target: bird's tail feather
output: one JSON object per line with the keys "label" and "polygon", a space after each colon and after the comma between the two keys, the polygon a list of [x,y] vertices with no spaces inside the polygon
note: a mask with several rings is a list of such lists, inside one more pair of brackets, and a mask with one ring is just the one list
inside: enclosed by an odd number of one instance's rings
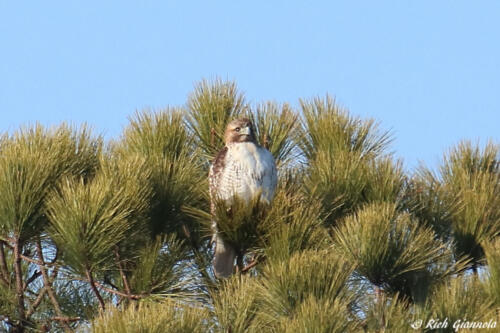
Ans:
{"label": "bird's tail feather", "polygon": [[232,246],[222,240],[221,236],[216,236],[215,254],[214,257],[213,264],[215,276],[218,278],[225,278],[230,276],[233,272],[234,262],[236,255],[236,253]]}

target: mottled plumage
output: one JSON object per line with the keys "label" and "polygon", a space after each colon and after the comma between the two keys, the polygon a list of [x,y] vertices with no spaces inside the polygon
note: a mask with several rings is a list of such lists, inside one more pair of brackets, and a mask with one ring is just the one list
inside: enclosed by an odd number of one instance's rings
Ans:
{"label": "mottled plumage", "polygon": [[[261,196],[261,200],[270,203],[274,195],[277,182],[277,171],[274,159],[270,152],[256,143],[251,122],[244,118],[232,121],[227,127],[225,134],[225,141],[226,145],[217,155],[212,163],[209,174],[209,180],[212,216],[215,216],[215,199],[222,200],[228,203],[236,196],[248,202],[257,195]],[[230,245],[225,243],[217,233],[216,223],[214,219],[215,241],[214,271],[217,277],[227,277],[232,273],[236,254],[234,250]]]}

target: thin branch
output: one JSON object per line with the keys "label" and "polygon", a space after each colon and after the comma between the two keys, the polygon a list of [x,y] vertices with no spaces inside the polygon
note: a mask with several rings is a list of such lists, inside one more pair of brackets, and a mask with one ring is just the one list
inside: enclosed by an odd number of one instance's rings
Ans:
{"label": "thin branch", "polygon": [[55,263],[51,263],[43,262],[39,260],[34,259],[27,256],[21,255],[21,258],[24,260],[29,262],[40,266],[42,265],[46,267],[52,267],[56,265]]}
{"label": "thin branch", "polygon": [[[49,263],[40,261],[24,255],[23,254],[19,254],[20,258],[28,262],[38,265],[38,266],[42,265],[48,267],[56,266],[55,262],[53,261]],[[1,239],[0,238],[0,242],[1,242],[8,247],[13,250],[14,248],[14,246],[13,246],[6,241]]]}
{"label": "thin branch", "polygon": [[[39,266],[40,268],[44,283],[44,288],[46,291],[58,317],[63,317],[63,313],[60,307],[59,303],[57,299],[54,291],[52,288],[52,284],[47,273],[44,260],[40,237],[36,241],[36,248],[37,254],[42,264]],[[66,331],[71,331],[71,328],[67,322],[63,322]]]}
{"label": "thin branch", "polygon": [[95,285],[99,288],[107,292],[120,296],[136,300],[138,300],[148,296],[147,294],[142,295],[128,294],[121,292],[120,291],[108,288],[99,283],[94,281]]}
{"label": "thin branch", "polygon": [[[98,288],[109,293],[119,296],[127,298],[130,297],[131,299],[138,300],[150,296],[147,294],[132,294],[128,295],[125,293],[109,288],[98,282],[94,280],[92,280],[94,285]],[[87,276],[87,279],[83,279],[76,277],[72,277],[76,280],[79,281],[90,282]]]}
{"label": "thin branch", "polygon": [[52,284],[53,280],[54,282],[58,274],[59,269],[60,268],[56,266],[52,271],[51,282]]}
{"label": "thin branch", "polygon": [[241,269],[241,273],[245,273],[249,271],[252,268],[256,266],[258,266],[256,265],[260,263],[259,262],[258,260],[254,260],[251,262],[243,268]]}
{"label": "thin branch", "polygon": [[105,309],[105,303],[96,286],[97,283],[94,280],[91,272],[89,268],[87,267],[85,272],[86,274],[87,279],[90,284],[92,290],[96,296],[100,304],[102,310],[104,311]]}
{"label": "thin branch", "polygon": [[[27,313],[27,317],[29,317],[33,314],[36,309],[40,304],[46,292],[46,290],[45,285],[41,290],[34,302],[31,304],[31,308]],[[56,279],[58,272],[58,267],[55,267],[53,270],[51,278],[51,284]]]}
{"label": "thin branch", "polygon": [[80,321],[81,319],[81,317],[64,317],[56,316],[51,318],[52,320],[61,321],[66,323],[76,321]]}
{"label": "thin branch", "polygon": [[4,247],[5,241],[1,240],[0,241],[0,279],[5,285],[9,285],[10,275],[7,265],[6,260],[4,249]]}
{"label": "thin branch", "polygon": [[26,321],[25,305],[24,296],[23,275],[21,257],[21,252],[23,245],[18,236],[14,241],[13,251],[14,261],[15,284],[16,288],[17,308],[20,323],[17,328],[17,332],[21,333],[24,332],[24,324]]}
{"label": "thin branch", "polygon": [[36,310],[36,309],[41,303],[44,297],[46,292],[46,288],[44,287],[43,287],[35,300],[31,305],[31,307],[27,312],[27,317],[30,317]]}
{"label": "thin branch", "polygon": [[127,298],[132,299],[130,296],[131,295],[131,291],[126,274],[125,273],[122,264],[118,249],[118,246],[116,246],[114,251],[121,278],[123,282],[126,294],[128,295]]}

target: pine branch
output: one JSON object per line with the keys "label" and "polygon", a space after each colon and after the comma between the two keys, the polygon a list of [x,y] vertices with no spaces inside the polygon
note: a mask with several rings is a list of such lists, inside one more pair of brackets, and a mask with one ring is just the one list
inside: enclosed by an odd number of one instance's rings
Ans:
{"label": "pine branch", "polygon": [[138,300],[146,297],[150,295],[145,294],[139,295],[133,294],[129,294],[121,292],[120,291],[108,288],[96,281],[94,281],[95,286],[107,292],[123,297],[135,300]]}
{"label": "pine branch", "polygon": [[0,241],[0,280],[6,285],[10,284],[9,283],[9,276],[10,276],[7,265],[5,256],[4,247],[5,241],[1,240]]}
{"label": "pine branch", "polygon": [[20,333],[24,332],[24,324],[26,321],[26,313],[24,297],[23,274],[22,269],[21,250],[23,246],[21,241],[18,236],[14,241],[13,251],[14,259],[14,265],[15,283],[17,304],[17,308],[19,319],[19,323],[16,331]]}
{"label": "pine branch", "polygon": [[91,272],[89,268],[88,267],[85,271],[85,272],[87,279],[90,284],[91,288],[98,300],[103,311],[105,310],[105,303],[96,286],[97,284],[94,280],[94,279]]}
{"label": "pine branch", "polygon": [[122,279],[127,296],[127,298],[131,300],[132,299],[131,294],[131,290],[128,281],[128,279],[124,271],[118,250],[118,246],[116,246],[114,251],[116,260],[119,270],[120,275]]}
{"label": "pine branch", "polygon": [[38,295],[34,301],[31,305],[31,307],[27,312],[27,317],[30,317],[36,310],[41,303],[46,293],[46,289],[44,286],[40,291]]}
{"label": "pine branch", "polygon": [[[39,266],[43,265],[45,267],[52,267],[56,266],[55,262],[57,258],[57,254],[56,257],[50,262],[43,262],[39,260],[32,258],[21,253],[19,256],[20,256],[20,258],[30,263],[35,264]],[[8,243],[8,241],[0,239],[0,242],[9,248],[13,250],[14,246]],[[8,240],[14,242],[16,241],[12,238]]]}
{"label": "pine branch", "polygon": [[[92,282],[94,286],[107,292],[112,294],[126,298],[129,298],[134,300],[138,300],[150,296],[147,294],[129,294],[113,289],[107,287],[101,283],[92,279]],[[74,279],[78,281],[90,282],[87,276],[87,279],[83,279],[75,277]],[[113,287],[117,288],[116,286]]]}
{"label": "pine branch", "polygon": [[252,260],[251,262],[241,269],[241,273],[245,273],[249,271],[251,269],[256,266],[260,263],[257,259]]}
{"label": "pine branch", "polygon": [[[36,251],[42,265],[39,266],[43,278],[44,284],[44,288],[46,291],[58,317],[63,318],[64,316],[57,299],[53,289],[52,290],[52,285],[45,267],[45,263],[40,238],[36,239]],[[66,331],[72,331],[67,321],[62,321]]]}
{"label": "pine branch", "polygon": [[51,320],[61,321],[67,324],[69,322],[75,321],[79,321],[82,319],[79,317],[66,317],[54,316],[56,317],[52,317]]}

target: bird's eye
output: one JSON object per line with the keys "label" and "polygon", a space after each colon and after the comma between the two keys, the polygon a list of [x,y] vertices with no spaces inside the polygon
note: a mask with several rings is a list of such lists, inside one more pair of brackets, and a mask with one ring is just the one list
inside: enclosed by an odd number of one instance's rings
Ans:
{"label": "bird's eye", "polygon": [[240,127],[237,127],[236,126],[235,131],[239,132],[240,131]]}

